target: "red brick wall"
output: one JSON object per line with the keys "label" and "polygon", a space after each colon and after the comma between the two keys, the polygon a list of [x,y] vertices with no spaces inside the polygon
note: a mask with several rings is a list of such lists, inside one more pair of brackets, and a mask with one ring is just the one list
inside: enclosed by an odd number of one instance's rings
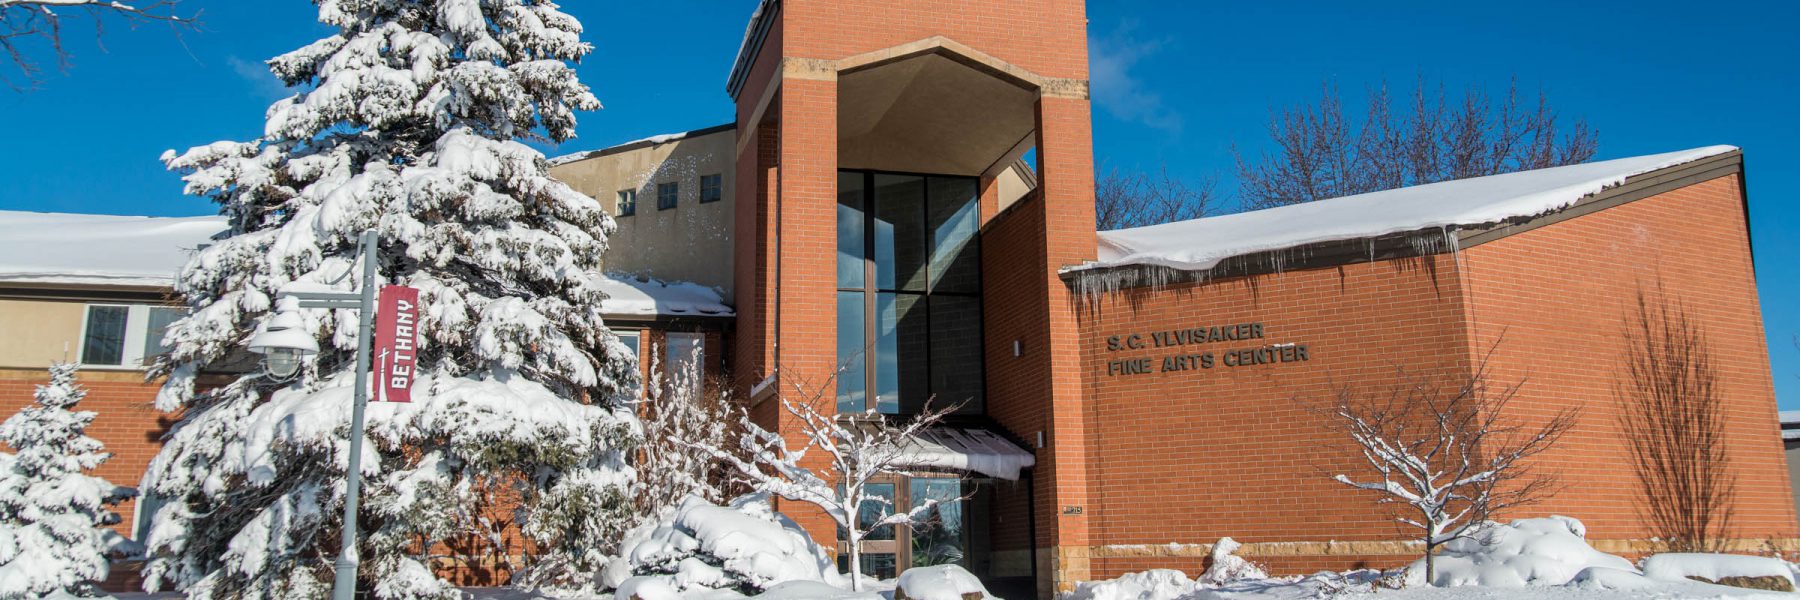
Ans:
{"label": "red brick wall", "polygon": [[[160,446],[160,440],[174,420],[153,409],[152,403],[160,385],[142,383],[142,372],[87,370],[77,373],[77,383],[88,391],[86,398],[76,406],[77,410],[97,412],[97,416],[87,430],[87,435],[101,441],[112,457],[93,473],[117,485],[135,487]],[[48,383],[47,370],[0,368],[0,419],[9,418],[34,400],[35,386]],[[122,534],[131,536],[136,501],[128,501],[114,508],[123,521],[112,528]]]}
{"label": "red brick wall", "polygon": [[[1402,538],[1385,508],[1327,478],[1339,472],[1361,473],[1351,450],[1323,428],[1324,419],[1308,411],[1314,403],[1329,401],[1340,384],[1387,384],[1399,366],[1416,375],[1455,374],[1464,368],[1466,356],[1457,276],[1447,257],[1433,257],[1300,271],[1124,292],[1085,306],[1082,324],[1083,372],[1094,413],[1088,442],[1091,474],[1100,484],[1090,512],[1096,545],[1205,544],[1229,536],[1241,542],[1390,540]],[[1165,348],[1154,348],[1151,331],[1262,322],[1264,338]],[[1225,351],[1286,343],[1305,344],[1309,359],[1303,362],[1230,367],[1223,364]],[[1095,559],[1094,579],[1157,566],[1199,569],[1198,559],[1107,559]],[[1160,372],[1166,355],[1213,353],[1212,368]],[[1109,361],[1152,357],[1153,369],[1149,374],[1108,375]],[[1144,349],[1107,350],[1110,336],[1143,335]],[[1305,561],[1284,561],[1270,566],[1300,568]]]}
{"label": "red brick wall", "polygon": [[784,56],[835,60],[941,35],[1045,77],[1087,79],[1087,65],[1085,0],[1038,0],[1025,2],[996,0],[917,0],[899,3],[886,0],[783,0]]}
{"label": "red brick wall", "polygon": [[1640,283],[1653,288],[1659,276],[1668,293],[1681,301],[1708,338],[1713,362],[1719,371],[1719,390],[1729,406],[1727,442],[1737,482],[1736,535],[1749,539],[1796,537],[1794,507],[1785,466],[1738,175],[1707,181],[1468,249],[1463,255],[1472,324],[1480,348],[1503,337],[1493,363],[1496,375],[1507,380],[1527,379],[1514,406],[1520,414],[1542,419],[1566,406],[1581,406],[1581,421],[1544,463],[1562,472],[1566,490],[1529,512],[1567,514],[1584,520],[1592,537],[1603,539],[1643,538],[1654,534],[1639,526],[1636,510],[1643,493],[1629,466],[1629,440],[1622,439],[1613,387],[1623,373],[1623,327]]}

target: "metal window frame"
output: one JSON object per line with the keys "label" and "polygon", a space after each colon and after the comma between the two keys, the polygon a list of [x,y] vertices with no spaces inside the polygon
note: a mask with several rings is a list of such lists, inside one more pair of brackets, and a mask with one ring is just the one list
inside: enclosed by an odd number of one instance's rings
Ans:
{"label": "metal window frame", "polygon": [[[703,204],[707,203],[720,202],[723,198],[723,182],[722,173],[714,173],[716,174],[702,175],[699,178],[699,203]],[[709,178],[714,183],[709,188],[708,183]],[[709,199],[709,189],[712,193]]]}
{"label": "metal window frame", "polygon": [[[676,209],[679,205],[680,185],[679,181],[672,181],[668,182],[660,182],[655,184],[656,188],[657,204],[659,211]],[[665,196],[664,192],[665,188],[669,190],[667,203],[664,202]]]}
{"label": "metal window frame", "polygon": [[616,203],[617,217],[632,216],[636,214],[637,196],[637,189],[617,190]]}
{"label": "metal window frame", "polygon": [[[931,179],[955,179],[970,180],[976,183],[977,196],[975,202],[979,204],[980,177],[956,175],[865,169],[839,169],[838,172],[862,175],[863,267],[863,285],[859,288],[835,287],[836,292],[855,292],[863,294],[863,362],[864,410],[878,412],[876,345],[880,326],[879,294],[912,295],[922,299],[926,334],[924,369],[927,386],[932,385],[931,336],[932,331],[931,296],[939,296],[981,299],[984,278],[980,265],[982,249],[980,227],[974,232],[976,271],[975,292],[959,292],[937,291],[928,266],[925,271],[925,282],[923,291],[880,288],[876,277],[875,236],[876,176],[884,175],[921,178],[922,206],[919,217],[923,231],[930,231]],[[981,336],[977,352],[984,360],[981,380],[983,412],[986,398],[985,355],[985,336]],[[935,248],[927,238],[925,250],[927,265]],[[979,321],[985,331],[986,307],[982,303]],[[907,415],[897,407],[895,415]],[[903,406],[900,399],[896,397],[896,405]]]}

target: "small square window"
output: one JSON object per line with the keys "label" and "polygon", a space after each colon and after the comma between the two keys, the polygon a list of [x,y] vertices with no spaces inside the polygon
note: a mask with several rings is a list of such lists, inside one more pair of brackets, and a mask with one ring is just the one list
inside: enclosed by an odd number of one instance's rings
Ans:
{"label": "small square window", "polygon": [[679,196],[679,185],[676,181],[666,183],[658,183],[656,189],[658,210],[667,210],[676,208]]}
{"label": "small square window", "polygon": [[636,202],[636,189],[629,189],[617,191],[617,216],[630,216],[635,214]]}
{"label": "small square window", "polygon": [[718,174],[704,175],[700,177],[700,203],[705,203],[716,202],[722,199],[722,175]]}

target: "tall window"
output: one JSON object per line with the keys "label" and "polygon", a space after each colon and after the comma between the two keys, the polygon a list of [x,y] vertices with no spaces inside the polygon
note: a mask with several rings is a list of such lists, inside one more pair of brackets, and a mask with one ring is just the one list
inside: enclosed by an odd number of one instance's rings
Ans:
{"label": "tall window", "polygon": [[664,364],[667,365],[668,373],[666,380],[670,385],[682,384],[697,385],[704,374],[704,334],[689,332],[667,332],[665,336],[666,355]]}
{"label": "tall window", "polygon": [[181,309],[143,305],[123,305],[95,304],[87,306],[83,328],[80,363],[87,366],[111,366],[137,368],[169,350],[162,342],[167,327],[184,314]]}
{"label": "tall window", "polygon": [[618,216],[630,216],[635,214],[637,193],[635,189],[617,191],[617,206]]}
{"label": "tall window", "polygon": [[705,203],[716,202],[722,199],[722,174],[713,174],[700,176],[700,203]]}
{"label": "tall window", "polygon": [[676,208],[679,196],[679,184],[676,182],[668,182],[666,183],[658,183],[656,187],[657,197],[657,204],[658,210],[667,210]]}
{"label": "tall window", "polygon": [[843,371],[838,375],[837,396],[839,412],[917,413],[928,399],[941,406],[965,402],[962,412],[979,414],[983,409],[983,386],[977,180],[969,177],[903,175],[862,171],[842,171],[839,175],[837,284],[838,358]]}

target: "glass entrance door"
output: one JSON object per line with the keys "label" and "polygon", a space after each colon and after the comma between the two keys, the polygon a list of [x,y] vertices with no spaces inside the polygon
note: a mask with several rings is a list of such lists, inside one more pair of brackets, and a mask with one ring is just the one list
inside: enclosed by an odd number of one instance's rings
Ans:
{"label": "glass entrance door", "polygon": [[[977,484],[964,478],[947,477],[896,477],[890,482],[869,484],[869,493],[889,500],[892,505],[870,500],[862,506],[858,518],[865,526],[878,521],[896,507],[914,509],[934,500],[939,502],[927,510],[912,525],[896,527],[890,526],[873,531],[861,542],[862,571],[865,575],[885,579],[895,577],[907,568],[951,564],[956,564],[972,571],[986,566],[973,560],[980,551],[972,546],[973,509],[979,509],[981,499],[970,494]],[[840,571],[848,573],[848,542],[839,541],[839,564]],[[847,532],[839,530],[839,540],[847,538]]]}

